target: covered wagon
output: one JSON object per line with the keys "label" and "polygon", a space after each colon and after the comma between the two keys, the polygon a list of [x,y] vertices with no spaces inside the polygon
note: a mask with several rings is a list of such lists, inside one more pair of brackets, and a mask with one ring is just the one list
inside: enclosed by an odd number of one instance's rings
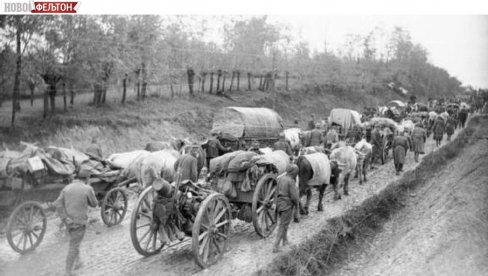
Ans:
{"label": "covered wagon", "polygon": [[279,140],[279,135],[283,130],[282,118],[273,110],[266,108],[232,107],[225,107],[218,113],[215,116],[211,132],[219,135],[219,139],[224,146],[229,146],[234,150],[249,148],[254,140],[260,143],[260,147],[272,146],[275,142]]}
{"label": "covered wagon", "polygon": [[328,119],[329,121],[329,125],[336,125],[340,126],[339,136],[342,138],[346,137],[351,130],[355,129],[359,129],[361,125],[361,115],[357,111],[349,109],[335,108],[337,109],[332,109],[330,115]]}

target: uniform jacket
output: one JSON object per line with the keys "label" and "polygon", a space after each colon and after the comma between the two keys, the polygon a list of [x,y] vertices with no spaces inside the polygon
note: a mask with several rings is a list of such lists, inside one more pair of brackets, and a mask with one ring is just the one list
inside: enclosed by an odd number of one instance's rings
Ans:
{"label": "uniform jacket", "polygon": [[278,180],[278,190],[277,194],[276,203],[278,211],[284,211],[289,209],[295,206],[298,206],[299,200],[298,196],[298,192],[295,184],[295,180],[290,177],[289,175],[285,175]]}
{"label": "uniform jacket", "polygon": [[224,152],[226,151],[226,147],[225,149],[217,138],[211,138],[207,143],[206,149],[207,157],[208,158],[214,158],[219,156],[220,154],[220,152]]}
{"label": "uniform jacket", "polygon": [[319,146],[322,142],[322,134],[320,130],[316,129],[315,129],[311,131],[310,138],[310,145],[308,146]]}
{"label": "uniform jacket", "polygon": [[96,196],[92,187],[84,183],[80,180],[74,180],[71,184],[67,185],[61,192],[59,196],[54,203],[54,204],[61,219],[70,218],[75,224],[86,225],[88,218],[88,206],[92,207],[96,207],[98,203]]}

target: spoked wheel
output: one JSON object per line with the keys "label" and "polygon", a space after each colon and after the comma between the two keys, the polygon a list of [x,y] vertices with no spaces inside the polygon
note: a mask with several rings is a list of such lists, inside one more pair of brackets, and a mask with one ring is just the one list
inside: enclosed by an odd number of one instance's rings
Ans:
{"label": "spoked wheel", "polygon": [[252,214],[253,224],[257,233],[264,238],[270,235],[277,226],[277,212],[275,202],[274,202],[277,191],[277,182],[275,174],[266,174],[261,177],[256,186],[256,190],[254,191],[252,205]]}
{"label": "spoked wheel", "polygon": [[389,152],[388,137],[385,136],[383,139],[382,148],[382,164],[384,164],[387,160]]}
{"label": "spoked wheel", "polygon": [[35,249],[42,241],[46,231],[47,221],[45,213],[42,207],[39,203],[32,201],[27,201],[16,207],[9,218],[7,226],[7,238],[10,245],[16,252],[23,254]]}
{"label": "spoked wheel", "polygon": [[223,256],[227,248],[231,225],[231,212],[230,205],[227,198],[221,194],[215,193],[208,196],[202,203],[196,217],[192,232],[192,247],[196,263],[203,268],[205,268],[218,262]]}
{"label": "spoked wheel", "polygon": [[123,188],[116,188],[109,191],[105,196],[102,203],[101,210],[101,216],[104,223],[108,226],[113,226],[119,224],[124,218],[126,214],[127,210],[128,202],[127,195]]}
{"label": "spoked wheel", "polygon": [[150,256],[160,252],[164,245],[158,237],[158,233],[153,222],[153,200],[155,193],[151,185],[143,191],[139,196],[131,216],[131,220],[130,231],[132,243],[137,252],[144,256]]}

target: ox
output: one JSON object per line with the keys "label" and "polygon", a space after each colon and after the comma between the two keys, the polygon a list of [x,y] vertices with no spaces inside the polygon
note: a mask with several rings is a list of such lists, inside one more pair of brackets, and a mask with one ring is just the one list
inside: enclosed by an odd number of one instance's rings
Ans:
{"label": "ox", "polygon": [[301,146],[300,140],[300,136],[301,130],[298,128],[292,128],[288,129],[285,129],[284,131],[285,139],[290,142],[291,147],[293,152],[297,155],[299,150]]}
{"label": "ox", "polygon": [[343,146],[335,149],[331,152],[330,157],[331,167],[335,166],[339,167],[340,171],[338,179],[339,188],[337,185],[333,185],[334,191],[334,199],[336,200],[342,198],[338,191],[342,186],[343,188],[344,195],[348,195],[348,190],[349,178],[352,172],[356,169],[357,163],[357,156],[354,149],[350,146]]}
{"label": "ox", "polygon": [[297,163],[299,170],[298,182],[299,188],[299,198],[306,194],[306,203],[304,208],[301,201],[299,203],[300,213],[307,215],[309,208],[312,192],[312,188],[315,188],[319,190],[319,200],[317,210],[319,211],[323,211],[323,206],[322,202],[325,189],[328,184],[332,184],[335,188],[337,181],[337,176],[339,173],[337,164],[332,165],[326,155],[322,153],[312,153],[314,154],[303,155],[299,157]]}
{"label": "ox", "polygon": [[186,145],[190,144],[188,140],[172,138],[170,141],[164,141],[150,142],[146,144],[145,150],[148,151],[152,152],[159,151],[167,149],[172,149],[178,151],[183,147]]}
{"label": "ox", "polygon": [[151,153],[140,161],[140,173],[137,178],[139,183],[141,183],[143,188],[145,188],[152,184],[155,179],[162,178],[169,182],[173,182],[175,178],[175,174],[174,165],[179,155],[177,151],[170,149],[158,151]]}
{"label": "ox", "polygon": [[355,178],[359,177],[359,185],[363,184],[363,179],[364,177],[364,182],[367,182],[367,170],[370,165],[371,160],[372,156],[372,145],[369,143],[363,138],[362,140],[357,143],[354,147],[356,151],[357,157],[357,164]]}

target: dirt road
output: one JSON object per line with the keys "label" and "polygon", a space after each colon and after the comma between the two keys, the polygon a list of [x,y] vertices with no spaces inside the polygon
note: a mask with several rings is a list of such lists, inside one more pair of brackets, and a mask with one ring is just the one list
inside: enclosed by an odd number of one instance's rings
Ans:
{"label": "dirt road", "polygon": [[342,267],[332,273],[333,276],[354,275],[474,275],[488,275],[488,139],[477,139],[474,145],[465,148],[460,155],[432,177],[411,195],[404,210],[396,214],[386,223],[381,231],[365,249],[350,256]]}
{"label": "dirt road", "polygon": [[[155,256],[144,258],[133,249],[130,239],[129,228],[129,222],[127,218],[121,225],[110,228],[103,226],[100,221],[90,225],[82,245],[82,257],[86,265],[79,271],[79,275],[158,275],[162,273],[166,275],[248,275],[268,265],[278,254],[271,253],[272,245],[276,232],[269,238],[265,240],[259,238],[250,224],[236,221],[230,243],[230,250],[219,263],[206,270],[202,270],[194,264],[191,252],[191,245],[188,240]],[[350,196],[346,197],[339,201],[333,201],[330,193],[325,196],[324,212],[316,212],[316,193],[313,198],[311,213],[308,217],[304,217],[299,224],[292,224],[289,232],[291,243],[298,244],[305,241],[327,225],[327,219],[337,216],[358,205],[373,194],[377,194],[391,182],[402,176],[395,176],[392,160],[370,173],[368,182],[360,187],[357,180],[352,180]],[[48,225],[48,231],[45,239],[41,246],[33,252],[23,256],[19,256],[10,249],[4,237],[0,241],[0,275],[62,275],[67,248],[67,241],[65,236],[57,230],[56,220],[51,220]],[[404,170],[410,170],[419,164],[413,161],[413,155],[409,152]],[[427,152],[434,150],[433,140],[429,139],[426,146]],[[91,215],[96,218],[100,217],[98,212]],[[284,249],[283,255],[290,247]]]}

